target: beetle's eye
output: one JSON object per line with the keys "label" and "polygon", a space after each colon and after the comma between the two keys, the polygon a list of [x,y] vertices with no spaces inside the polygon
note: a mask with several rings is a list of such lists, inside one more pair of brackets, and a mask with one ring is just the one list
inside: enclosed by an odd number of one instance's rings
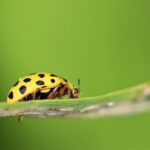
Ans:
{"label": "beetle's eye", "polygon": [[75,94],[77,94],[79,92],[77,88],[75,88],[74,93]]}

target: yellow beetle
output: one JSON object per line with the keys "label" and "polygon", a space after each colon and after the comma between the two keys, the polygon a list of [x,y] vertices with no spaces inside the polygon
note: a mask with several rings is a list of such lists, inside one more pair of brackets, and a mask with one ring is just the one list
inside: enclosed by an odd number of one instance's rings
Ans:
{"label": "yellow beetle", "polygon": [[[70,82],[63,78],[62,78],[50,73],[40,72],[38,73],[31,74],[22,78],[17,82],[14,85],[10,90],[7,97],[7,101],[8,103],[12,103],[22,101],[36,100],[49,99],[59,98],[65,95],[68,95],[68,98],[79,98],[80,96],[80,89],[73,86]],[[80,82],[78,79],[78,84],[79,86]]]}

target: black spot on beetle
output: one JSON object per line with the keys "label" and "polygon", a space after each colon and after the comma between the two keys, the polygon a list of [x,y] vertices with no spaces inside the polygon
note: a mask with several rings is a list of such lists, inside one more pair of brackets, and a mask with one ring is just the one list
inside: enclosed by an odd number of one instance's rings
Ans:
{"label": "black spot on beetle", "polygon": [[44,78],[46,76],[43,74],[38,74],[39,77]]}
{"label": "black spot on beetle", "polygon": [[67,82],[69,81],[64,78],[62,79],[66,82]]}
{"label": "black spot on beetle", "polygon": [[54,74],[50,74],[50,76],[54,77],[58,77]]}
{"label": "black spot on beetle", "polygon": [[38,85],[44,85],[44,82],[40,80],[35,83]]}
{"label": "black spot on beetle", "polygon": [[25,86],[21,86],[19,89],[20,93],[23,94],[26,92],[26,87]]}
{"label": "black spot on beetle", "polygon": [[40,88],[45,88],[47,86],[43,86]]}
{"label": "black spot on beetle", "polygon": [[19,81],[18,81],[13,85],[14,87],[18,85]]}
{"label": "black spot on beetle", "polygon": [[51,82],[54,83],[55,83],[55,79],[51,79]]}
{"label": "black spot on beetle", "polygon": [[13,99],[13,94],[12,90],[9,94],[9,98],[12,99]]}
{"label": "black spot on beetle", "polygon": [[24,81],[26,83],[31,81],[31,79],[29,78],[25,78]]}

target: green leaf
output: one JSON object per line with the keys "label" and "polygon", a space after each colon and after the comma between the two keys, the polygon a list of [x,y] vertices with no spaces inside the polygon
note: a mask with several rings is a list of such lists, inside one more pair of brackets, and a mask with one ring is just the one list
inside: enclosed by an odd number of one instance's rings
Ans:
{"label": "green leaf", "polygon": [[97,117],[115,115],[129,114],[142,112],[150,110],[150,83],[146,83],[141,85],[111,93],[104,95],[100,96],[83,98],[77,99],[70,99],[42,100],[34,100],[26,102],[21,102],[10,104],[8,104],[5,102],[0,103],[0,117],[11,116],[19,116],[21,115],[33,117],[40,117],[42,118],[55,117],[86,118]]}

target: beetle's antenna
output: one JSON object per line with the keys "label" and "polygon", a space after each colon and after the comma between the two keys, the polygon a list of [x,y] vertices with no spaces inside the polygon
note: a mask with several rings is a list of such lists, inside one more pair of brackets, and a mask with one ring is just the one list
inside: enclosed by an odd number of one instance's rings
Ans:
{"label": "beetle's antenna", "polygon": [[80,92],[80,79],[78,77],[78,89]]}

